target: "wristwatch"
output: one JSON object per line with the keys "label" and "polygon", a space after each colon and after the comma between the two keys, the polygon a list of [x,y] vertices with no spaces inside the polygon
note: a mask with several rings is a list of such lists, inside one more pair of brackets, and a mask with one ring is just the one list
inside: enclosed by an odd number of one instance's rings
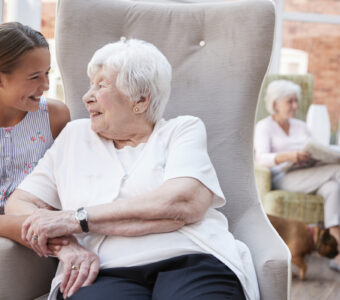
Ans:
{"label": "wristwatch", "polygon": [[75,213],[75,217],[77,221],[78,220],[79,223],[83,232],[89,232],[88,223],[88,214],[84,207],[80,207]]}

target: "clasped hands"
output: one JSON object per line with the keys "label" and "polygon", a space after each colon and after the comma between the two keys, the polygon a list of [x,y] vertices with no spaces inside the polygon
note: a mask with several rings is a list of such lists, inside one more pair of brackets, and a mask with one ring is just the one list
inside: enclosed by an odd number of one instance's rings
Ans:
{"label": "clasped hands", "polygon": [[55,211],[44,209],[38,209],[26,219],[22,226],[22,239],[25,240],[38,255],[47,257],[49,255],[53,255],[53,253],[48,246],[48,242],[53,239],[71,235],[75,233],[80,233],[81,231],[78,222],[75,220],[73,211]]}
{"label": "clasped hands", "polygon": [[76,239],[72,234],[77,233],[81,233],[81,229],[74,216],[74,212],[70,211],[54,211],[43,209],[39,209],[26,219],[22,226],[22,239],[27,241],[34,251],[40,256],[56,255],[63,264],[63,275],[60,289],[65,299],[75,293],[80,288],[91,284],[96,278],[98,274],[100,265],[98,256],[94,253],[85,249],[79,245]]}

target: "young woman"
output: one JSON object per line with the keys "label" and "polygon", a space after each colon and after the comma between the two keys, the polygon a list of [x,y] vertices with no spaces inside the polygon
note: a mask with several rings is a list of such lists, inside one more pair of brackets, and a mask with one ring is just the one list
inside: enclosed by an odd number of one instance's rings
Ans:
{"label": "young woman", "polygon": [[[65,104],[56,100],[44,99],[43,92],[49,89],[50,52],[47,41],[41,33],[17,22],[0,24],[0,214],[4,214],[4,206],[9,196],[23,179],[30,173],[66,124],[70,119],[69,111]],[[0,236],[10,238],[24,244],[20,237],[22,219],[11,216],[0,215]]]}

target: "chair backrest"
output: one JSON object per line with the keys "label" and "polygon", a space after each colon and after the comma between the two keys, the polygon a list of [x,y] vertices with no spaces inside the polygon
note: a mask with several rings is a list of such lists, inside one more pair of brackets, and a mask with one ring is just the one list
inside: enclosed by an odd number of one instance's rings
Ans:
{"label": "chair backrest", "polygon": [[268,66],[272,48],[275,12],[272,0],[212,1],[175,1],[91,0],[59,0],[58,4],[56,33],[57,55],[64,86],[66,102],[70,109],[73,119],[88,116],[81,101],[82,96],[88,88],[89,81],[86,75],[86,66],[94,51],[108,42],[113,42],[123,38],[137,38],[153,43],[166,55],[173,68],[172,94],[164,117],[168,118],[188,114],[200,117],[206,125],[208,134],[208,150],[228,202],[222,211],[228,217],[230,228],[236,238],[245,242],[251,249],[258,277],[262,299],[287,299],[288,263],[289,255],[287,249],[268,223],[259,200],[255,184],[253,162],[253,133],[256,104],[262,81]]}
{"label": "chair backrest", "polygon": [[299,85],[301,89],[301,96],[299,100],[299,104],[298,109],[296,113],[296,118],[305,121],[309,107],[312,103],[313,99],[313,87],[314,89],[313,81],[313,77],[311,74],[295,75],[268,74],[264,79],[259,97],[257,108],[256,117],[256,122],[268,116],[269,114],[266,109],[264,99],[268,85],[273,81],[282,79],[291,81]]}

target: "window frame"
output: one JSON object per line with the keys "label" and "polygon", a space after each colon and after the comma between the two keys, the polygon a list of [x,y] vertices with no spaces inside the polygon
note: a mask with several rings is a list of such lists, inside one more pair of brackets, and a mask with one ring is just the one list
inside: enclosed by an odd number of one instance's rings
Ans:
{"label": "window frame", "polygon": [[288,21],[307,22],[312,23],[331,24],[335,24],[340,25],[340,15],[334,15],[314,13],[294,12],[287,12],[284,10],[285,6],[285,0],[273,0],[275,4],[276,8],[276,14],[275,35],[273,47],[273,50],[269,72],[270,73],[278,74],[280,67],[280,54],[282,46],[283,36],[283,27],[284,21]]}
{"label": "window frame", "polygon": [[3,23],[4,19],[4,0],[0,0],[0,23]]}

